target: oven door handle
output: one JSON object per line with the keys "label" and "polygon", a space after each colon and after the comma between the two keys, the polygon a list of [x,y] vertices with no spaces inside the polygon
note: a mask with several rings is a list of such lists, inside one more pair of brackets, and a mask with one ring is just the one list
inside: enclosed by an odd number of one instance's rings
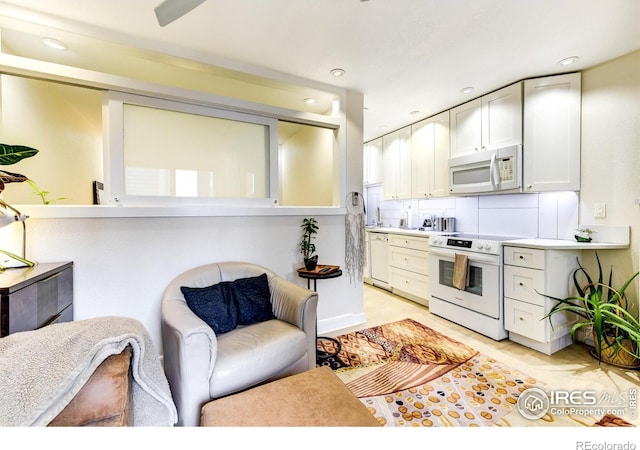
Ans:
{"label": "oven door handle", "polygon": [[[476,262],[480,263],[484,263],[492,265],[498,265],[498,260],[497,256],[491,256],[479,254],[471,254],[467,252],[459,252],[457,253],[466,254],[469,258],[470,263]],[[434,250],[433,246],[429,251],[432,256],[449,258],[454,260],[456,252],[443,251],[439,250]]]}

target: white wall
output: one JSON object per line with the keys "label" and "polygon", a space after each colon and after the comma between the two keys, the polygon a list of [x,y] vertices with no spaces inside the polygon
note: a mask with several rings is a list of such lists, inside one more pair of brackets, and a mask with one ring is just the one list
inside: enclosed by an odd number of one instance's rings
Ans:
{"label": "white wall", "polygon": [[[30,146],[39,150],[37,156],[25,159],[5,169],[26,175],[36,183],[41,190],[50,192],[46,200],[64,199],[58,203],[91,205],[93,201],[92,181],[103,181],[102,134],[101,112],[102,98],[101,91],[20,77],[2,75],[0,127],[0,143]],[[42,203],[27,183],[10,185],[3,194],[5,201],[18,204],[37,204]]]}
{"label": "white wall", "polygon": [[298,125],[299,132],[280,144],[279,153],[279,162],[280,172],[288,175],[279,177],[280,183],[280,204],[284,206],[333,206],[334,192],[334,179],[333,175],[334,165],[333,157],[334,145],[334,134],[333,130],[317,127]]}
{"label": "white wall", "polygon": [[[303,266],[297,246],[301,233],[300,226],[303,216],[258,216],[246,217],[99,218],[28,219],[27,257],[39,262],[74,261],[74,320],[107,315],[119,315],[136,318],[144,324],[160,350],[160,300],[164,289],[171,279],[183,271],[202,264],[231,260],[257,263],[300,285],[306,286],[306,281],[298,277],[296,269]],[[347,276],[335,279],[318,281],[319,304],[318,309],[318,332],[322,332],[363,323],[362,284],[351,285]],[[320,227],[317,242],[320,264],[344,265],[344,214],[316,216]],[[0,229],[0,247],[19,252],[20,238],[19,225]]]}
{"label": "white wall", "polygon": [[[614,269],[614,284],[619,284],[639,269],[640,231],[640,206],[634,202],[640,196],[640,81],[640,50],[582,72],[582,151],[580,207],[579,211],[580,222],[604,225],[631,225],[631,245],[629,249],[605,252],[600,252],[606,272],[612,265]],[[593,215],[595,203],[606,203],[606,218],[596,220]],[[638,301],[638,283],[634,283],[628,292],[630,300]]]}

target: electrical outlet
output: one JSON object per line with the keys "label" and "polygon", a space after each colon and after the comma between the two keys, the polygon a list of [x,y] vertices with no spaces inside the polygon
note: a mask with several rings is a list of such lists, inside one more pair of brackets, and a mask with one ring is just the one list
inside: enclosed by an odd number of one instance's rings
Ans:
{"label": "electrical outlet", "polygon": [[597,218],[605,218],[606,216],[606,205],[603,203],[598,203],[594,205],[594,217]]}

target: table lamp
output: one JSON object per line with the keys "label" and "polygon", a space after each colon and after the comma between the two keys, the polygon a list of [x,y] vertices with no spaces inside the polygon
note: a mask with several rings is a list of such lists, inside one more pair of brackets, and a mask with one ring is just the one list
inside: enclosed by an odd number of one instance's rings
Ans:
{"label": "table lamp", "polygon": [[25,222],[28,217],[2,200],[0,200],[0,228],[16,222],[22,222],[23,229],[22,238],[22,257],[0,249],[0,271],[9,268],[32,267],[36,264],[35,263],[26,259],[26,226]]}

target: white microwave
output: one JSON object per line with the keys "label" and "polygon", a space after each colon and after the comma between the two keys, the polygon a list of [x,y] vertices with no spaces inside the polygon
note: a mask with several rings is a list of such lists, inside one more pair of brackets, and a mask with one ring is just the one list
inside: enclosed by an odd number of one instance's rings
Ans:
{"label": "white microwave", "polygon": [[451,194],[475,194],[517,192],[522,192],[522,145],[515,145],[497,149],[484,151],[449,159],[449,186]]}

